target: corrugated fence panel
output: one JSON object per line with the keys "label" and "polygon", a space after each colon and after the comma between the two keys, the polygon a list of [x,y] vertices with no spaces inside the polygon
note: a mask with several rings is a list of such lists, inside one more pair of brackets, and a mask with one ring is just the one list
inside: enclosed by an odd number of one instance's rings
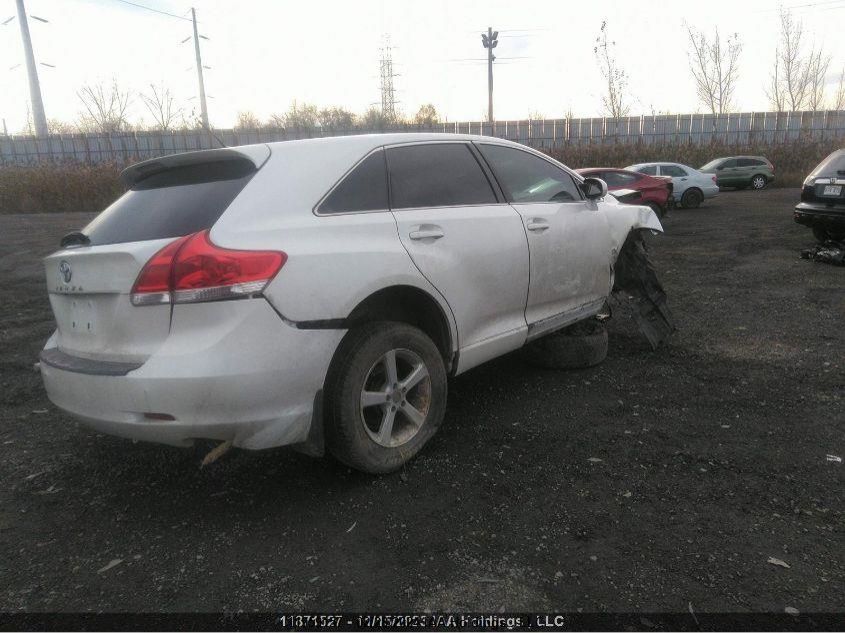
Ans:
{"label": "corrugated fence panel", "polygon": [[125,163],[174,153],[219,147],[317,137],[378,133],[393,131],[478,134],[506,138],[539,148],[550,148],[564,144],[613,143],[708,143],[716,141],[740,145],[757,143],[768,144],[796,141],[802,139],[832,139],[845,137],[845,111],[813,112],[778,112],[734,113],[715,116],[708,114],[690,114],[611,118],[504,120],[492,124],[480,121],[446,122],[428,125],[402,124],[380,130],[326,128],[303,130],[268,128],[253,130],[217,130],[211,133],[202,130],[154,131],[111,134],[94,133],[88,134],[56,135],[45,138],[0,135],[0,164],[34,164],[45,161],[68,160],[90,163],[105,162]]}

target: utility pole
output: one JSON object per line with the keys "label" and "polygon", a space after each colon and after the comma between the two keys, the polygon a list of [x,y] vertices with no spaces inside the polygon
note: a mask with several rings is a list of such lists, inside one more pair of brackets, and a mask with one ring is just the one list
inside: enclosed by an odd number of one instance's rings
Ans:
{"label": "utility pole", "polygon": [[29,82],[30,96],[35,132],[38,137],[48,136],[48,128],[43,103],[40,86],[25,9],[23,0],[16,0],[18,21],[19,21]]}
{"label": "utility pole", "polygon": [[[195,47],[196,64],[198,76],[201,110],[201,117],[203,128],[208,131],[209,125],[206,96],[204,83],[203,70],[200,48],[195,9],[192,6],[191,11],[193,27],[193,36]],[[17,1],[22,2],[22,0]]]}
{"label": "utility pole", "polygon": [[488,32],[481,35],[483,47],[487,49],[488,57],[488,119],[491,125],[493,135],[495,135],[495,122],[493,114],[493,62],[495,58],[492,50],[498,45],[498,31],[493,31],[491,27],[488,27]]}

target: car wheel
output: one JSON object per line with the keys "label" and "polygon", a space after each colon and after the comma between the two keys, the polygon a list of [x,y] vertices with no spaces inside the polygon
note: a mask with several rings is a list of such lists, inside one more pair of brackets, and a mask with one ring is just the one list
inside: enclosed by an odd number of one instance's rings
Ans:
{"label": "car wheel", "polygon": [[760,190],[766,187],[767,181],[766,177],[758,174],[754,176],[751,180],[751,187],[756,190]]}
{"label": "car wheel", "polygon": [[825,229],[818,227],[812,227],[812,232],[814,236],[818,242],[823,243],[829,239],[831,239],[829,235]]}
{"label": "car wheel", "polygon": [[560,331],[552,333],[530,343],[523,348],[522,357],[530,364],[547,369],[574,369],[590,367],[599,364],[606,358],[608,349],[608,335],[605,326],[593,318]]}
{"label": "car wheel", "polygon": [[691,209],[698,208],[703,200],[703,195],[701,191],[694,188],[692,188],[685,191],[681,199],[681,205],[685,208],[689,208]]}
{"label": "car wheel", "polygon": [[325,395],[326,413],[325,425],[326,441],[330,452],[340,461],[355,469],[374,474],[391,472],[399,468],[414,456],[436,432],[444,417],[447,393],[446,373],[443,358],[432,340],[420,330],[407,324],[392,322],[375,322],[351,330],[341,342],[328,377]]}

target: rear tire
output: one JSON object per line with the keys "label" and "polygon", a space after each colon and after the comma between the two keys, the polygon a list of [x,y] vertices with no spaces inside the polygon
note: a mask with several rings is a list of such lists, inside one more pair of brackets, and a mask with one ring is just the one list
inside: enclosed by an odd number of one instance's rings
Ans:
{"label": "rear tire", "polygon": [[819,243],[823,243],[829,239],[830,237],[826,230],[819,227],[812,227],[812,231],[814,236]]}
{"label": "rear tire", "polygon": [[758,174],[752,177],[751,181],[751,185],[752,189],[756,190],[760,190],[766,187],[768,181],[765,175]]}
{"label": "rear tire", "polygon": [[599,364],[606,358],[608,350],[608,335],[605,326],[593,318],[563,330],[549,334],[524,346],[522,356],[529,364],[546,369],[560,370],[585,368]]}
{"label": "rear tire", "polygon": [[418,453],[439,427],[446,411],[447,383],[444,361],[436,345],[419,329],[403,323],[383,321],[367,324],[350,330],[341,342],[326,381],[325,400],[326,410],[325,427],[327,448],[338,460],[351,467],[372,474],[388,473],[397,470]]}
{"label": "rear tire", "polygon": [[681,204],[684,208],[693,209],[699,207],[703,200],[703,193],[698,189],[692,188],[686,190],[682,196],[681,200]]}
{"label": "rear tire", "polygon": [[845,230],[841,231],[832,231],[819,227],[815,226],[811,228],[814,236],[821,244],[828,240],[841,241],[845,240]]}

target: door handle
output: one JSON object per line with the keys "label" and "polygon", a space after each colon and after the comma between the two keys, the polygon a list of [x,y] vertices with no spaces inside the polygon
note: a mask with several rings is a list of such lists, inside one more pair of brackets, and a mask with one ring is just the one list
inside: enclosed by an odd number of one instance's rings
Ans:
{"label": "door handle", "polygon": [[434,239],[438,239],[444,237],[445,235],[444,231],[439,227],[434,227],[430,228],[422,228],[409,232],[409,238],[413,240]]}
{"label": "door handle", "polygon": [[540,218],[534,218],[527,223],[526,228],[531,231],[540,232],[550,228],[550,224],[544,219]]}

